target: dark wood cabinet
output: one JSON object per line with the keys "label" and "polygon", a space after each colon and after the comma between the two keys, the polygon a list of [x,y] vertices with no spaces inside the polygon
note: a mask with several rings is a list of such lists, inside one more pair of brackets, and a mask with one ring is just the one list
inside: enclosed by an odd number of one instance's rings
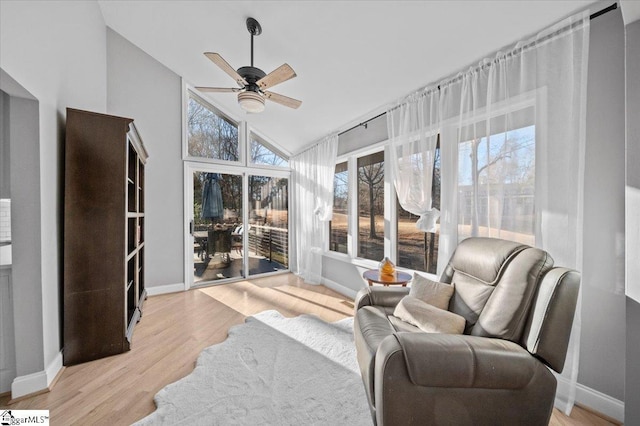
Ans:
{"label": "dark wood cabinet", "polygon": [[134,327],[142,315],[142,305],[146,295],[144,284],[144,227],[145,223],[144,202],[144,169],[148,155],[132,119],[68,108],[66,121],[64,211],[63,360],[64,365],[71,365],[120,353],[129,350]]}

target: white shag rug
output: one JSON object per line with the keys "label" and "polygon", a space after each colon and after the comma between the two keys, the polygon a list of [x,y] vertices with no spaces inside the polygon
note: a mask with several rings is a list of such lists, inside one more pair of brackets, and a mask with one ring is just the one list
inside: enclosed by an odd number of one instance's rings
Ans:
{"label": "white shag rug", "polygon": [[141,420],[135,425],[333,425],[371,425],[372,421],[356,359],[353,335],[353,319],[349,318],[333,323],[327,323],[315,316],[304,315],[288,319],[272,309],[247,318],[245,323],[231,328],[225,341],[207,348],[200,354],[194,371],[188,376],[163,388],[154,398],[158,410]]}

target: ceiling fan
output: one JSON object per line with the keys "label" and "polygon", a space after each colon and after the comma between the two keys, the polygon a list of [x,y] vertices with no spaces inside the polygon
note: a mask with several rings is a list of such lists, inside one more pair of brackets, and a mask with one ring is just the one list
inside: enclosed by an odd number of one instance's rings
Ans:
{"label": "ceiling fan", "polygon": [[265,99],[296,109],[301,105],[301,101],[269,91],[267,89],[295,77],[296,73],[288,64],[284,64],[268,74],[253,65],[253,37],[261,34],[262,29],[258,21],[250,17],[246,21],[246,25],[251,37],[251,66],[243,66],[236,71],[219,53],[205,52],[204,55],[235,80],[240,88],[196,87],[196,89],[203,92],[215,92],[224,93],[233,92],[238,93],[238,103],[246,112],[257,113],[262,112],[265,107]]}

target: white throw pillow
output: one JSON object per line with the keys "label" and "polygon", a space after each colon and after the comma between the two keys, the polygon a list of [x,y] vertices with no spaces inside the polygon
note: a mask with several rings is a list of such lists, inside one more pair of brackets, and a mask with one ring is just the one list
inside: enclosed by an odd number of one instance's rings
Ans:
{"label": "white throw pillow", "polygon": [[456,334],[462,334],[466,323],[465,318],[452,312],[438,308],[414,297],[410,296],[405,296],[399,302],[394,311],[393,315],[404,321],[413,325],[419,328],[423,331],[433,333]]}
{"label": "white throw pillow", "polygon": [[454,292],[454,286],[451,284],[447,284],[433,281],[414,272],[414,277],[411,284],[409,295],[443,310],[448,310],[449,302]]}

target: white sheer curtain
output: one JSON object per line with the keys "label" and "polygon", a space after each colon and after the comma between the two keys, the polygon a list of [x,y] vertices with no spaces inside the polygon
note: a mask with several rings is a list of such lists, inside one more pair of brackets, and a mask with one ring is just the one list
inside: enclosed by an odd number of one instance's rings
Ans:
{"label": "white sheer curtain", "polygon": [[[468,236],[482,235],[500,237],[534,245],[549,251],[556,264],[582,270],[582,225],[587,67],[589,40],[589,15],[585,12],[564,20],[533,37],[463,73],[440,83],[441,145],[442,174],[441,217],[438,264],[440,273],[459,241]],[[566,364],[559,382],[556,405],[569,414],[573,405],[578,367],[581,317],[579,300]]]}
{"label": "white sheer curtain", "polygon": [[321,282],[322,272],[322,255],[325,245],[328,240],[328,228],[325,222],[330,221],[332,217],[333,205],[333,182],[338,144],[338,134],[331,134],[316,145],[292,158],[291,162],[294,204],[294,222],[295,226],[294,239],[294,246],[296,251],[295,272],[301,276],[306,282],[317,284]]}
{"label": "white sheer curtain", "polygon": [[438,109],[439,95],[437,88],[428,88],[423,91],[415,93],[387,111],[387,125],[390,144],[390,163],[398,200],[403,209],[420,217],[416,223],[417,228],[425,232],[435,232],[436,222],[439,216],[439,211],[432,207],[432,188],[439,119]]}

